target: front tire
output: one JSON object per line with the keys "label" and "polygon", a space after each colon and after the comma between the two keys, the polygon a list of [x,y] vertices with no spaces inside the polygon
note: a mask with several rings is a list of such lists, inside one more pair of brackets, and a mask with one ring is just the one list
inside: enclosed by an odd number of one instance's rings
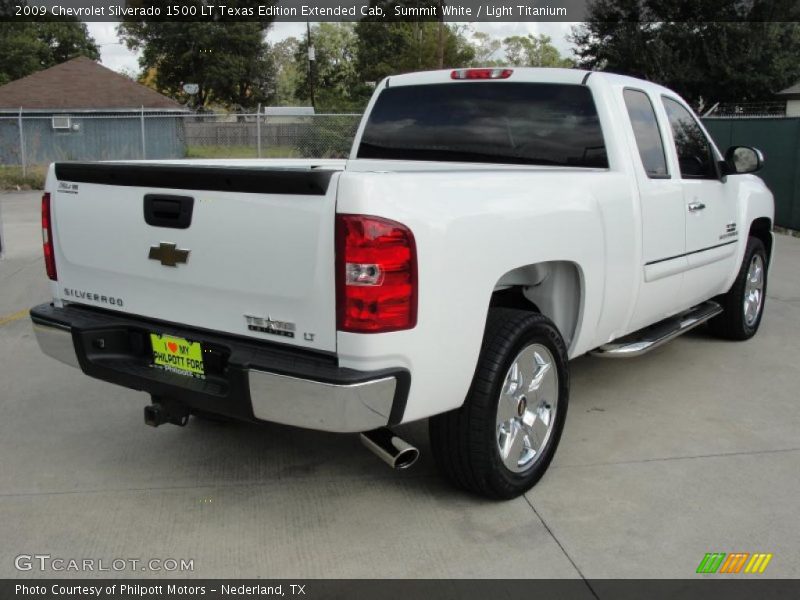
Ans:
{"label": "front tire", "polygon": [[766,298],[767,282],[767,256],[763,241],[750,236],[747,243],[742,264],[733,285],[729,291],[716,299],[723,308],[723,312],[709,321],[710,330],[721,338],[733,340],[745,340],[753,337],[759,328]]}
{"label": "front tire", "polygon": [[443,475],[458,487],[493,499],[511,499],[527,491],[544,475],[557,448],[566,418],[569,390],[569,373],[566,347],[555,325],[543,315],[522,310],[495,308],[490,310],[476,373],[462,408],[430,418],[429,433],[435,462]]}

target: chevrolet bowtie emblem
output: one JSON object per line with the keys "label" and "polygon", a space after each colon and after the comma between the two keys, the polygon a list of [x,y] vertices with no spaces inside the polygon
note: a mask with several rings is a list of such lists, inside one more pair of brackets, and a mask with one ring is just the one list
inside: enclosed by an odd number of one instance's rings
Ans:
{"label": "chevrolet bowtie emblem", "polygon": [[176,244],[172,243],[162,243],[158,246],[151,246],[149,252],[149,259],[158,261],[165,266],[176,267],[179,263],[183,264],[187,263],[190,251],[183,249],[177,249]]}

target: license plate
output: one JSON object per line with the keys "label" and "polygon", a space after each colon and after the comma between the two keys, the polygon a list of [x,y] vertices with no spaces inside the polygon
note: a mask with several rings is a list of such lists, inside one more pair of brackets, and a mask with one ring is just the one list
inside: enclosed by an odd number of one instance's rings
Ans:
{"label": "license plate", "polygon": [[168,371],[181,375],[204,379],[205,377],[201,343],[197,342],[192,342],[182,338],[172,336],[155,334],[150,333],[150,337],[153,351],[153,366]]}

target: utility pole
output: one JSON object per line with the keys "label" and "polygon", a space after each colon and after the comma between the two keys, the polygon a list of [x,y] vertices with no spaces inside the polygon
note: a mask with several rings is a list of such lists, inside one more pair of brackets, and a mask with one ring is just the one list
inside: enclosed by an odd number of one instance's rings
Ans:
{"label": "utility pole", "polygon": [[444,20],[443,10],[444,2],[443,0],[438,0],[438,9],[437,48],[437,59],[438,69],[442,69],[444,66]]}
{"label": "utility pole", "polygon": [[144,107],[142,104],[140,115],[141,142],[142,159],[146,159],[146,137],[145,126]]}
{"label": "utility pole", "polygon": [[23,177],[26,177],[27,173],[26,151],[25,142],[23,122],[23,108],[19,107],[18,120],[19,141],[20,151],[20,160]]}
{"label": "utility pole", "polygon": [[311,107],[315,109],[314,73],[315,50],[312,41],[309,21],[307,21],[307,38],[308,60],[308,71],[310,95]]}
{"label": "utility pole", "polygon": [[262,154],[262,150],[261,131],[261,115],[262,107],[261,103],[258,103],[256,118],[257,142],[257,156],[260,160]]}

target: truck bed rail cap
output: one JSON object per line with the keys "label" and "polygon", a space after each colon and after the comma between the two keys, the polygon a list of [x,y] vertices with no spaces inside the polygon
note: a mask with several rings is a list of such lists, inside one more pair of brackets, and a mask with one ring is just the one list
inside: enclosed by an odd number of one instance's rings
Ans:
{"label": "truck bed rail cap", "polygon": [[55,164],[56,179],[63,181],[108,185],[191,190],[201,190],[288,195],[326,195],[331,177],[337,170],[302,168],[207,166],[164,164],[98,163],[60,162]]}

